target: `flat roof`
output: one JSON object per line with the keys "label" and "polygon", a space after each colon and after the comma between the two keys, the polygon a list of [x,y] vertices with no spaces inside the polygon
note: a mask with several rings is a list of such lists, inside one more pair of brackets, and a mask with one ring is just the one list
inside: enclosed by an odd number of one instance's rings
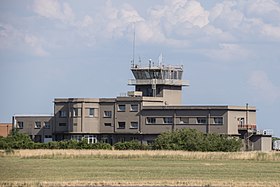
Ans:
{"label": "flat roof", "polygon": [[13,117],[52,117],[55,115],[51,114],[14,114]]}
{"label": "flat roof", "polygon": [[165,105],[163,106],[143,106],[143,109],[146,110],[162,110],[166,109],[171,110],[241,110],[256,111],[256,107],[252,106],[248,106],[248,108],[245,106],[233,106],[225,105],[221,106],[217,105],[199,105],[201,106],[195,105]]}
{"label": "flat roof", "polygon": [[100,99],[98,98],[55,98],[54,100],[55,104],[57,102],[63,102],[61,103],[68,102],[75,102],[73,103],[78,102],[99,102]]}

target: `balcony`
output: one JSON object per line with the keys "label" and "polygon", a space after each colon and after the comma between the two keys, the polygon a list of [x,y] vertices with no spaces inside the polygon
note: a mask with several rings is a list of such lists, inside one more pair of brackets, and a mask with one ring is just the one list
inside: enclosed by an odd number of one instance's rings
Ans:
{"label": "balcony", "polygon": [[151,85],[156,84],[161,85],[165,85],[182,86],[189,86],[189,81],[185,80],[171,79],[132,79],[128,80],[128,85]]}
{"label": "balcony", "polygon": [[257,128],[256,124],[249,124],[245,125],[238,125],[238,130],[257,130]]}

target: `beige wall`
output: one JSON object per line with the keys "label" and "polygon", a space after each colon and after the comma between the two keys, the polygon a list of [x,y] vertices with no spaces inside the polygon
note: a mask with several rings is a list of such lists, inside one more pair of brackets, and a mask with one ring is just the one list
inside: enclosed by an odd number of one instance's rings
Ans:
{"label": "beige wall", "polygon": [[[142,114],[141,119],[142,123],[141,124],[141,132],[144,134],[155,134],[178,129],[189,128],[196,129],[204,133],[210,132],[215,133],[227,134],[227,112],[224,110],[199,110],[185,109],[171,110],[162,108],[164,109],[152,110],[144,110],[140,113]],[[156,124],[146,124],[147,117],[156,117]],[[213,117],[223,117],[223,124],[214,124]],[[165,117],[169,117],[173,118],[173,123],[169,124],[164,124],[163,119]],[[205,124],[197,124],[197,117],[203,117],[207,120]],[[182,119],[180,118],[188,118],[186,123],[181,123]],[[210,116],[210,124],[208,124],[208,119]]]}
{"label": "beige wall", "polygon": [[[117,100],[116,104],[115,105],[115,133],[135,133],[133,134],[139,133],[140,119],[139,113],[140,111],[141,102],[139,101],[131,101]],[[125,122],[125,128],[123,129],[119,128],[119,122]],[[138,128],[132,128],[131,126],[131,122],[139,123],[138,124]],[[125,107],[125,111],[119,111],[118,109],[119,105],[124,105]],[[138,108],[137,111],[132,111],[131,109],[131,105],[137,105]]]}
{"label": "beige wall", "polygon": [[[58,133],[62,132],[79,133],[99,133],[100,131],[100,111],[99,100],[97,99],[68,99],[70,100],[64,99],[56,99],[54,108],[55,124],[54,132]],[[61,111],[65,112],[66,116],[63,117],[59,115]],[[94,115],[90,115],[90,112],[89,114],[90,109],[94,109]],[[67,124],[65,126],[61,126],[62,122],[63,123]]]}
{"label": "beige wall", "polygon": [[[228,113],[228,125],[229,123],[228,130],[227,134],[238,134],[238,118],[244,118],[244,123],[246,123],[246,110],[244,107],[244,110],[230,110]],[[251,111],[253,110],[249,111],[248,112],[248,125],[252,125],[252,124],[256,125],[256,111]]]}
{"label": "beige wall", "polygon": [[[14,116],[13,119],[13,124],[14,128],[18,128],[19,132],[21,133],[25,133],[31,136],[32,139],[37,138],[34,136],[40,136],[41,138],[41,142],[43,142],[45,137],[46,136],[50,136],[52,135],[53,125],[53,116]],[[40,128],[36,128],[35,126],[35,122],[39,122],[41,123],[41,127]],[[18,127],[18,123],[20,122],[23,122],[23,128],[19,128]],[[49,123],[50,127],[51,128],[47,128],[44,126],[46,122]]]}

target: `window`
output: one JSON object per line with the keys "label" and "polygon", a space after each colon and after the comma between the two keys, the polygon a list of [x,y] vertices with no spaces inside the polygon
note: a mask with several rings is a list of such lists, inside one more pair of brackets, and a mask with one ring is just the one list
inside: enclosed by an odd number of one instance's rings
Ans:
{"label": "window", "polygon": [[238,122],[238,125],[244,125],[245,123],[245,118],[237,118]]}
{"label": "window", "polygon": [[118,111],[121,112],[125,112],[126,108],[125,105],[118,105]]}
{"label": "window", "polygon": [[131,104],[130,111],[134,112],[138,112],[138,105],[136,104]]}
{"label": "window", "polygon": [[66,123],[59,123],[59,126],[66,126]]}
{"label": "window", "polygon": [[197,117],[197,124],[206,124],[207,122],[206,117]]}
{"label": "window", "polygon": [[34,142],[42,142],[42,138],[41,135],[35,135],[34,138]]}
{"label": "window", "polygon": [[89,108],[89,115],[90,117],[94,117],[94,108]]}
{"label": "window", "polygon": [[17,128],[22,129],[23,129],[24,123],[20,121],[17,123]]}
{"label": "window", "polygon": [[72,140],[81,141],[82,139],[82,135],[72,135],[71,138]]}
{"label": "window", "polygon": [[112,111],[104,111],[104,118],[111,118],[112,116]]}
{"label": "window", "polygon": [[156,122],[156,118],[154,117],[147,117],[146,120],[146,124],[155,124]]}
{"label": "window", "polygon": [[73,126],[77,126],[77,123],[73,123]]}
{"label": "window", "polygon": [[41,128],[41,122],[35,122],[35,128],[37,129]]}
{"label": "window", "polygon": [[97,137],[94,135],[85,135],[84,138],[85,139],[88,141],[88,145],[89,144],[97,143]]}
{"label": "window", "polygon": [[179,124],[188,124],[189,122],[189,118],[187,117],[181,117],[180,120]]}
{"label": "window", "polygon": [[59,111],[59,116],[62,117],[66,117],[67,115],[66,116],[66,111]]}
{"label": "window", "polygon": [[214,117],[214,124],[223,124],[223,117]]}
{"label": "window", "polygon": [[172,124],[173,122],[173,118],[171,117],[165,117],[163,118],[164,124]]}
{"label": "window", "polygon": [[45,135],[45,138],[52,138],[52,135]]}
{"label": "window", "polygon": [[50,123],[48,122],[44,122],[44,128],[46,129],[50,129]]}
{"label": "window", "polygon": [[130,129],[138,129],[138,122],[131,122],[130,127]]}
{"label": "window", "polygon": [[73,108],[73,117],[75,117],[79,116],[79,109],[77,108]]}
{"label": "window", "polygon": [[125,122],[118,122],[118,129],[125,129]]}
{"label": "window", "polygon": [[111,123],[104,123],[105,126],[111,126]]}

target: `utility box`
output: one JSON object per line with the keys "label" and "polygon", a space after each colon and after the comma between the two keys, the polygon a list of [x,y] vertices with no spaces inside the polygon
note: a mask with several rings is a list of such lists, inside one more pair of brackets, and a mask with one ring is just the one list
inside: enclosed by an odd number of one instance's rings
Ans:
{"label": "utility box", "polygon": [[275,150],[280,151],[280,140],[277,140],[273,141],[273,150]]}

